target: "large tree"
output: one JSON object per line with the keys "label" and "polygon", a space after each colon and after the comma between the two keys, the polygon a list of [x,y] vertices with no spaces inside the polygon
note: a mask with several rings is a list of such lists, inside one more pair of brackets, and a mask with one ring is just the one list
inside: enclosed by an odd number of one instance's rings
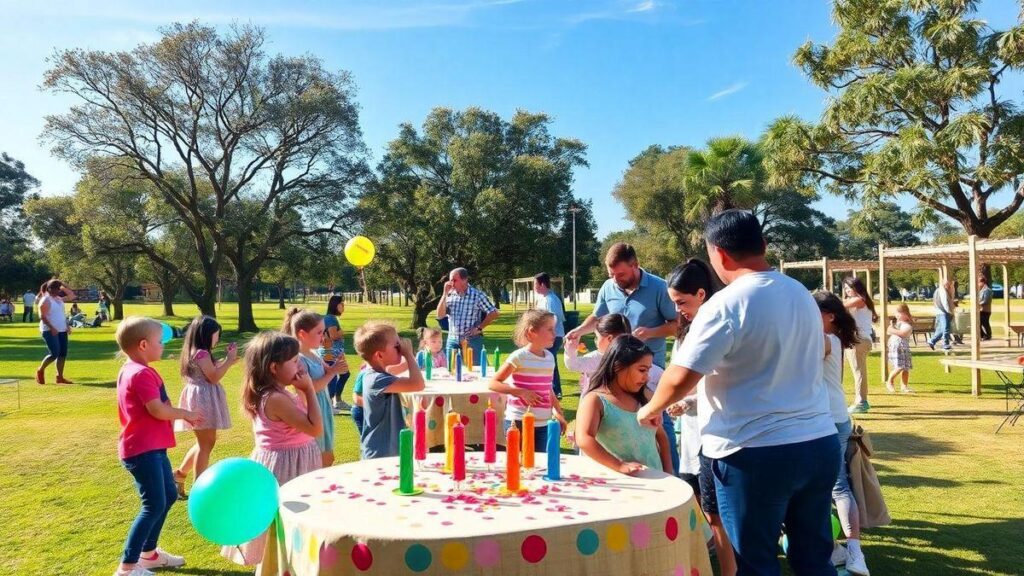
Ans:
{"label": "large tree", "polygon": [[28,228],[22,205],[31,190],[39,185],[38,180],[28,173],[23,163],[4,153],[0,153],[0,293],[12,293],[29,288],[34,289],[50,274],[45,261],[31,245]]}
{"label": "large tree", "polygon": [[[519,111],[508,121],[493,113],[473,107],[460,112],[438,107],[429,114],[420,131],[405,123],[379,166],[379,179],[364,193],[359,206],[366,234],[378,244],[377,267],[398,281],[415,303],[414,325],[421,326],[436,303],[446,274],[456,265],[469,268],[475,282],[495,293],[513,276],[538,269],[543,263],[543,255],[555,247],[559,226],[564,226],[566,209],[576,201],[570,192],[574,168],[584,165],[585,146],[577,140],[554,137],[547,131],[551,120],[546,115]],[[571,264],[571,253],[561,255]]]}
{"label": "large tree", "polygon": [[[226,260],[233,269],[239,296],[239,330],[256,330],[250,303],[254,278],[275,247],[293,237],[335,232],[347,221],[346,199],[365,176],[364,152],[351,78],[347,72],[330,73],[315,56],[267,56],[263,30],[249,26],[234,26],[220,34],[212,27],[178,23],[162,30],[162,39],[130,51],[113,53],[75,49],[56,52],[43,82],[44,89],[72,96],[75,103],[67,113],[48,117],[44,134],[53,144],[54,153],[78,165],[95,155],[147,179],[189,233],[204,281],[195,298],[203,313],[214,315],[218,272]],[[157,257],[150,243],[142,242],[135,247],[187,284],[191,273]]]}
{"label": "large tree", "polygon": [[[1006,31],[994,30],[976,16],[977,0],[835,0],[833,16],[840,32],[831,44],[806,43],[797,50],[794,60],[812,82],[831,94],[819,123],[811,124],[794,117],[782,117],[771,126],[765,140],[769,171],[775,181],[811,188],[821,187],[852,198],[869,199],[904,194],[914,196],[925,211],[935,211],[958,221],[967,233],[987,237],[1024,203],[1024,190],[1018,178],[1024,168],[1024,117],[1001,81],[1024,64],[1024,27],[1018,26]],[[991,208],[993,194],[1008,188],[1013,192],[1006,206]]]}

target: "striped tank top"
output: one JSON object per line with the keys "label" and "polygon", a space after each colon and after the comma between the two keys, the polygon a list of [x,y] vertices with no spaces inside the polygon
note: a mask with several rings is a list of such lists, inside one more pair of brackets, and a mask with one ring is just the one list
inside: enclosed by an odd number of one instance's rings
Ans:
{"label": "striped tank top", "polygon": [[[555,357],[546,349],[541,356],[530,351],[528,346],[517,350],[510,354],[506,360],[506,364],[511,364],[514,368],[511,378],[513,386],[534,391],[540,396],[540,401],[530,408],[536,419],[537,426],[545,425],[552,413],[553,377],[555,366]],[[528,406],[525,402],[514,396],[510,396],[506,404],[505,419],[513,421],[520,421],[526,413]]]}

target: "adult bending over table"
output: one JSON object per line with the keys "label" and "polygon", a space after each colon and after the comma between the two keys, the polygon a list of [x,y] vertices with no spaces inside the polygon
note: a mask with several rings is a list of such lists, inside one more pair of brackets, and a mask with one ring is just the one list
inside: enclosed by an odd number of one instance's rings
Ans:
{"label": "adult bending over table", "polygon": [[[436,311],[438,319],[449,317],[449,330],[445,348],[447,354],[452,350],[460,350],[464,341],[468,341],[468,345],[473,351],[474,359],[479,359],[483,348],[483,329],[496,319],[500,313],[483,292],[469,284],[467,269],[459,267],[449,273],[449,281],[445,283]],[[485,315],[481,321],[481,313]]]}
{"label": "adult bending over table", "polygon": [[788,560],[796,576],[837,574],[829,559],[833,548],[830,522],[831,492],[839,469],[839,446],[835,427],[830,416],[828,391],[822,384],[822,319],[813,298],[800,283],[770,268],[765,258],[765,243],[758,219],[747,211],[727,210],[709,219],[705,232],[710,263],[726,287],[701,306],[681,347],[676,350],[652,400],[638,412],[637,418],[651,427],[660,423],[662,409],[686,396],[704,378],[698,390],[698,410],[704,455],[711,457],[720,515],[737,557],[738,576],[780,574],[777,558],[778,538],[784,522],[789,539]]}
{"label": "adult bending over table", "polygon": [[65,315],[64,301],[73,301],[76,297],[74,292],[60,280],[53,279],[43,284],[40,291],[42,295],[39,301],[40,317],[40,331],[47,348],[48,352],[36,372],[36,380],[38,384],[45,384],[45,370],[51,364],[56,362],[57,377],[56,384],[73,384],[73,382],[64,378],[64,369],[68,347],[68,336],[71,331]]}

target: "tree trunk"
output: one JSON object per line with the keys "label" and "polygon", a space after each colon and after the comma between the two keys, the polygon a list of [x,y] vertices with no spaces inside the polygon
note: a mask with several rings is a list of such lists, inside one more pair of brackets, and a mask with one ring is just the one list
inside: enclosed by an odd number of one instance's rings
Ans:
{"label": "tree trunk", "polygon": [[427,319],[429,315],[435,308],[435,306],[431,306],[429,302],[417,302],[415,303],[412,327],[415,328],[423,327],[427,326]]}
{"label": "tree trunk", "polygon": [[216,303],[217,291],[207,293],[192,295],[192,299],[199,309],[200,314],[216,318]]}
{"label": "tree trunk", "polygon": [[174,316],[173,304],[174,294],[167,290],[162,290],[163,314],[165,316]]}
{"label": "tree trunk", "polygon": [[253,276],[238,275],[236,276],[238,299],[238,332],[256,332],[259,330],[254,320],[252,308]]}
{"label": "tree trunk", "polygon": [[285,299],[285,285],[283,280],[277,286],[279,292],[278,297],[279,295],[279,310],[286,310]]}
{"label": "tree trunk", "polygon": [[113,311],[113,320],[124,320],[124,306],[123,297],[119,296],[112,299]]}

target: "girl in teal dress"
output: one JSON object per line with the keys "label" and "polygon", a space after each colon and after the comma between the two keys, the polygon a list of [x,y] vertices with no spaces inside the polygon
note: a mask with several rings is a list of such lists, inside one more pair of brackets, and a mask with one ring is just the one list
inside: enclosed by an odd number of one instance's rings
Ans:
{"label": "girl in teal dress", "polygon": [[662,426],[655,429],[642,426],[635,416],[640,407],[649,400],[650,392],[646,385],[654,354],[642,341],[630,335],[621,335],[614,340],[604,355],[597,371],[591,374],[588,388],[584,393],[577,412],[576,439],[583,454],[607,467],[624,474],[634,474],[646,468],[661,470],[671,474],[673,470],[667,436]]}

